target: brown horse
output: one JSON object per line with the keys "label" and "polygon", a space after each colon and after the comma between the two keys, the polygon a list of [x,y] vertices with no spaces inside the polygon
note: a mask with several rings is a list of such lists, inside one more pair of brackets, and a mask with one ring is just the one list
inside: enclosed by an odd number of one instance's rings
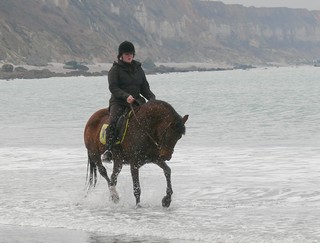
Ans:
{"label": "brown horse", "polygon": [[94,113],[87,122],[84,133],[84,140],[88,153],[88,174],[89,178],[88,182],[89,188],[93,188],[96,184],[97,178],[97,168],[101,174],[107,181],[112,200],[116,203],[120,200],[116,190],[117,178],[122,168],[123,164],[129,164],[133,182],[133,190],[136,201],[136,205],[139,207],[141,190],[139,180],[139,168],[147,163],[154,163],[163,169],[167,183],[166,195],[162,200],[163,207],[169,207],[171,202],[171,196],[173,193],[171,183],[171,170],[165,161],[171,159],[176,144],[185,132],[185,123],[188,118],[188,114],[182,118],[174,109],[171,105],[163,101],[155,100],[138,107],[133,110],[133,116],[131,116],[125,136],[120,145],[114,145],[112,150],[113,156],[113,171],[109,180],[106,168],[102,165],[101,156],[105,150],[105,146],[100,142],[99,135],[103,124],[107,123],[109,114],[108,109],[102,109]]}

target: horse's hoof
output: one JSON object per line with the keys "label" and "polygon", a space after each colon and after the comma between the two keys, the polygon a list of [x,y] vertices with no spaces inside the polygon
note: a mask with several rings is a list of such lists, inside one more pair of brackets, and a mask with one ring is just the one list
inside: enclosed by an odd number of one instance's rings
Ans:
{"label": "horse's hoof", "polygon": [[118,195],[112,195],[111,198],[114,204],[115,202],[115,204],[119,203],[120,199]]}
{"label": "horse's hoof", "polygon": [[118,203],[120,200],[120,198],[115,188],[115,186],[110,186],[110,193],[111,199],[114,203]]}
{"label": "horse's hoof", "polygon": [[165,196],[162,200],[162,206],[165,207],[169,207],[171,202],[171,197],[167,196]]}
{"label": "horse's hoof", "polygon": [[137,205],[136,203],[135,209],[139,209],[143,207],[141,206],[139,202]]}

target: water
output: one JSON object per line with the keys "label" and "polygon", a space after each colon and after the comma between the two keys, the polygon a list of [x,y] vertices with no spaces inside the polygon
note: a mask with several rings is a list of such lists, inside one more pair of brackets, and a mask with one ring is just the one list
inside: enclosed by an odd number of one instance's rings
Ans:
{"label": "water", "polygon": [[[158,99],[165,100],[172,104],[181,115],[188,114],[187,133],[177,144],[173,158],[169,163],[172,170],[173,201],[169,209],[162,209],[161,200],[165,193],[165,179],[161,170],[156,165],[147,165],[141,169],[142,208],[136,210],[129,167],[124,167],[119,177],[117,188],[121,198],[120,204],[115,205],[110,201],[106,182],[101,177],[97,187],[89,196],[85,198],[86,152],[83,142],[83,128],[89,116],[95,111],[107,105],[108,96],[106,77],[55,78],[35,80],[0,81],[0,174],[0,242],[210,242],[320,242],[320,175],[320,81],[320,69],[312,67],[279,68],[210,72],[177,73],[147,76],[150,84]],[[106,165],[110,172],[113,165]]]}

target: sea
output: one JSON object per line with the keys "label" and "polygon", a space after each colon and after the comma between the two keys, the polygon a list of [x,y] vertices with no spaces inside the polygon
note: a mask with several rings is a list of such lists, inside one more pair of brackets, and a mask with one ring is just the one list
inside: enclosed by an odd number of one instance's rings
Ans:
{"label": "sea", "polygon": [[[297,66],[202,72],[193,72],[146,75],[151,87],[158,99],[169,102],[181,116],[188,114],[190,119],[186,122],[186,133],[177,144],[172,158],[168,163],[172,170],[173,200],[169,208],[163,208],[160,203],[167,189],[163,172],[157,165],[149,164],[140,169],[141,190],[141,208],[136,208],[129,166],[124,166],[119,176],[117,188],[121,201],[117,205],[111,201],[106,181],[99,175],[97,187],[87,195],[86,189],[87,153],[83,140],[83,131],[88,118],[97,110],[108,106],[109,94],[106,77],[77,77],[0,81],[0,243],[69,242],[87,243],[108,242],[162,242],[166,243],[195,242],[217,242],[222,243],[248,242],[314,243],[320,241],[320,68],[309,66]],[[105,164],[110,176],[113,164]]]}

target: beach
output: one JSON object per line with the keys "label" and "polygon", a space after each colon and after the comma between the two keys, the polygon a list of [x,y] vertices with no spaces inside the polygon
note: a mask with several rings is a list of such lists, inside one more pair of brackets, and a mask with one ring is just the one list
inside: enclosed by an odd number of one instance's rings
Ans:
{"label": "beach", "polygon": [[[28,243],[69,243],[73,242],[77,243],[110,242],[115,242],[132,243],[130,242],[140,243],[155,242],[153,243],[162,242],[173,242],[173,241],[169,241],[163,238],[144,237],[144,240],[139,237],[132,237],[125,235],[121,236],[114,236],[101,232],[101,233],[78,230],[75,230],[63,228],[48,227],[28,226],[24,226],[8,225],[0,224],[0,230],[1,234],[0,243],[21,243],[19,242]],[[174,242],[180,243],[185,242],[194,242],[196,241],[174,240]]]}
{"label": "beach", "polygon": [[[306,243],[320,242],[320,217],[318,208],[320,204],[319,177],[320,145],[319,108],[320,98],[319,68],[310,67],[262,68],[216,72],[200,72],[172,73],[147,76],[150,85],[156,92],[157,98],[169,102],[181,116],[188,114],[189,118],[186,124],[186,133],[177,144],[172,158],[168,163],[172,172],[173,199],[169,208],[162,208],[161,201],[166,192],[166,181],[162,170],[154,164],[145,165],[140,169],[141,195],[141,208],[135,208],[130,167],[124,166],[118,177],[117,189],[121,201],[115,205],[111,200],[106,180],[100,176],[94,190],[88,193],[86,189],[87,152],[83,142],[83,130],[88,119],[95,111],[107,106],[109,96],[106,77],[78,77],[1,81],[0,97],[1,103],[0,138],[0,243],[69,242],[163,242],[168,243],[191,242],[213,242],[234,243],[238,242],[283,243],[301,242]],[[110,176],[113,164],[104,164]]]}
{"label": "beach", "polygon": [[[8,80],[17,79],[39,79],[55,77],[95,76],[106,76],[111,67],[112,67],[113,63],[105,63],[85,64],[79,63],[76,64],[86,68],[86,70],[80,69],[77,67],[60,63],[49,63],[45,66],[16,65],[11,64],[0,64],[0,79]],[[236,69],[247,69],[254,68],[254,66],[250,65],[243,64],[239,65],[234,65],[223,63],[219,64],[215,63],[199,63],[190,62],[186,63],[153,63],[152,67],[147,67],[151,64],[146,64],[142,63],[142,65],[146,74],[153,74],[166,73],[179,72],[202,71],[218,71]],[[9,69],[8,65],[11,67]],[[3,68],[6,65],[7,67]]]}
{"label": "beach", "polygon": [[30,226],[24,226],[8,225],[0,224],[1,239],[0,240],[1,243],[16,243],[20,242],[29,243],[40,243],[44,242],[48,243],[53,242],[76,242],[81,243],[88,242],[90,235],[86,232],[79,230],[70,230],[63,228],[34,227]]}

